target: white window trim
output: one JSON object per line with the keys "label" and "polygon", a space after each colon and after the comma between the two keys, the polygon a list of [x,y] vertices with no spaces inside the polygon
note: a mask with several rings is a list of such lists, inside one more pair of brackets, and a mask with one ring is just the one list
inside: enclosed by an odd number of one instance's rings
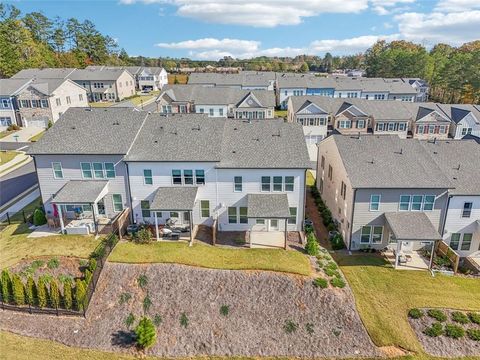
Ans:
{"label": "white window trim", "polygon": [[[182,186],[184,185],[183,178],[183,170],[181,169],[172,169],[171,172],[171,184],[174,186]],[[180,172],[180,177],[181,183],[179,184],[175,184],[174,181],[173,171],[175,170],[179,170]]]}
{"label": "white window trim", "polygon": [[[51,162],[51,166],[53,173],[54,179],[64,179],[63,168],[61,162]],[[61,171],[62,175],[62,177],[57,177],[55,173],[54,164],[59,164],[60,166]]]}
{"label": "white window trim", "polygon": [[[371,194],[369,207],[369,211],[373,212],[377,212],[380,211],[381,198],[381,194]],[[372,202],[373,196],[377,196],[379,197],[378,204],[378,209],[376,210],[372,209]]]}
{"label": "white window trim", "polygon": [[[82,175],[82,179],[91,180],[95,179],[94,178],[94,175],[92,163],[90,162],[80,162],[80,170]],[[90,170],[92,177],[89,178],[85,177],[84,176],[83,170],[82,168],[82,164],[89,164],[90,166]]]}
{"label": "white window trim", "polygon": [[[260,191],[263,192],[267,193],[268,192],[272,192],[272,185],[273,177],[271,176],[261,176],[260,179]],[[269,190],[263,190],[263,177],[269,177]]]}
{"label": "white window trim", "polygon": [[[142,173],[143,177],[143,184],[149,186],[153,186],[154,181],[153,180],[153,171],[150,169],[143,169]],[[149,170],[151,174],[152,183],[150,184],[146,183],[146,179],[147,177],[145,175],[145,170]],[[172,181],[173,183],[173,178]]]}
{"label": "white window trim", "polygon": [[[115,213],[118,213],[124,210],[123,199],[123,198],[122,194],[121,194],[115,193],[117,194],[112,194],[112,208]],[[115,207],[114,195],[119,195],[121,199],[121,202],[122,210],[116,210]]]}
{"label": "white window trim", "polygon": [[[411,195],[410,207],[410,211],[419,212],[423,211],[424,197],[424,195],[418,194],[414,194],[416,195]],[[414,205],[413,198],[416,196],[421,196],[422,199],[420,203],[420,209],[418,210],[414,210],[413,207],[413,203]]]}
{"label": "white window trim", "polygon": [[[234,176],[233,187],[233,191],[237,193],[239,193],[243,192],[243,176]],[[236,178],[239,177],[241,181],[240,183],[241,189],[242,190],[236,190],[236,185],[237,185],[235,181],[235,177]]]}
{"label": "white window trim", "polygon": [[[422,205],[422,211],[427,212],[433,211],[435,208],[436,196],[432,194],[427,194],[423,196]],[[432,205],[432,209],[430,210],[425,209],[425,198],[428,196],[433,196],[434,199]]]}
{"label": "white window trim", "polygon": [[[406,194],[400,194],[399,199],[398,207],[398,211],[404,212],[409,211],[410,211],[411,205],[412,195]],[[408,209],[406,210],[402,210],[400,207],[402,202],[401,201],[401,197],[404,196],[409,196]]]}

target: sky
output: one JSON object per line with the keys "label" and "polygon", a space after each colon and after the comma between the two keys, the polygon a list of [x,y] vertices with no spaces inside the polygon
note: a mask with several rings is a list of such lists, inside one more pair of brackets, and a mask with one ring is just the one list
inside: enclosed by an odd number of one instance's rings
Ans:
{"label": "sky", "polygon": [[248,58],[256,56],[294,56],[304,54],[323,56],[327,52],[337,55],[354,54],[365,50],[379,39],[391,40],[404,39],[430,47],[439,42],[455,45],[480,39],[480,0],[210,0],[66,0],[62,1],[36,0],[13,0],[5,2],[13,4],[23,12],[40,11],[48,17],[76,18],[80,20],[90,19],[102,33],[110,36],[132,56],[165,57],[188,57],[201,60],[217,60],[225,56]]}

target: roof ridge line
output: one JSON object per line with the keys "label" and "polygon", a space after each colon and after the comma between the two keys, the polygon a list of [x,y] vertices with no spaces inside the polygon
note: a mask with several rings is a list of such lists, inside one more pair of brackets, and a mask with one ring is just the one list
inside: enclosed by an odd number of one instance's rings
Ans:
{"label": "roof ridge line", "polygon": [[136,140],[144,126],[149,115],[150,115],[150,111],[149,113],[148,111],[142,122],[142,124],[139,128],[127,151],[126,154],[124,154],[123,158],[126,159],[124,158],[128,155]]}

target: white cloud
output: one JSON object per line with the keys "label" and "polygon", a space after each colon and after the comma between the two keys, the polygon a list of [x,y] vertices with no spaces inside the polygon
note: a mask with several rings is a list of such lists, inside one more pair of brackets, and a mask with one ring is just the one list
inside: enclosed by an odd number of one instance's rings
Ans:
{"label": "white cloud", "polygon": [[223,39],[207,38],[195,40],[190,40],[173,43],[159,43],[155,45],[158,47],[170,49],[195,50],[208,49],[213,50],[217,50],[219,49],[227,51],[253,52],[258,50],[260,43],[261,42],[248,40],[231,39],[227,38]]}
{"label": "white cloud", "polygon": [[426,45],[432,45],[439,42],[457,45],[478,39],[478,24],[480,24],[480,11],[475,11],[461,12],[443,13],[435,12],[430,14],[418,13],[407,13],[395,16],[394,18],[398,23],[399,30],[401,38],[412,41],[424,43]]}
{"label": "white cloud", "polygon": [[480,0],[440,0],[435,7],[434,11],[443,12],[459,12],[477,9],[480,9]]}
{"label": "white cloud", "polygon": [[318,40],[311,43],[310,49],[317,53],[332,52],[336,54],[350,54],[359,52],[364,51],[367,49],[377,41],[383,39],[389,41],[397,39],[399,35],[393,34],[395,35],[369,35],[346,39],[338,40]]}
{"label": "white cloud", "polygon": [[370,0],[372,8],[372,10],[378,14],[379,15],[388,15],[397,12],[404,8],[398,8],[397,5],[402,4],[408,4],[413,3],[417,0]]}

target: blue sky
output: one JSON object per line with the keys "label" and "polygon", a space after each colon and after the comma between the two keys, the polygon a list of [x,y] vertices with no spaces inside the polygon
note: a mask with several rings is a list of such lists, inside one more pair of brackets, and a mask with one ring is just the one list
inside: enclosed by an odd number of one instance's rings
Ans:
{"label": "blue sky", "polygon": [[120,47],[125,48],[130,55],[185,57],[196,59],[217,59],[226,55],[243,58],[261,55],[280,56],[294,56],[300,54],[324,55],[328,51],[334,54],[350,54],[365,50],[378,39],[405,39],[429,46],[441,42],[457,45],[480,38],[480,0],[211,0],[162,0],[30,1],[10,1],[23,12],[40,11],[50,17],[59,16],[63,18],[75,17],[81,20],[88,19],[94,22],[100,31],[116,39]]}

